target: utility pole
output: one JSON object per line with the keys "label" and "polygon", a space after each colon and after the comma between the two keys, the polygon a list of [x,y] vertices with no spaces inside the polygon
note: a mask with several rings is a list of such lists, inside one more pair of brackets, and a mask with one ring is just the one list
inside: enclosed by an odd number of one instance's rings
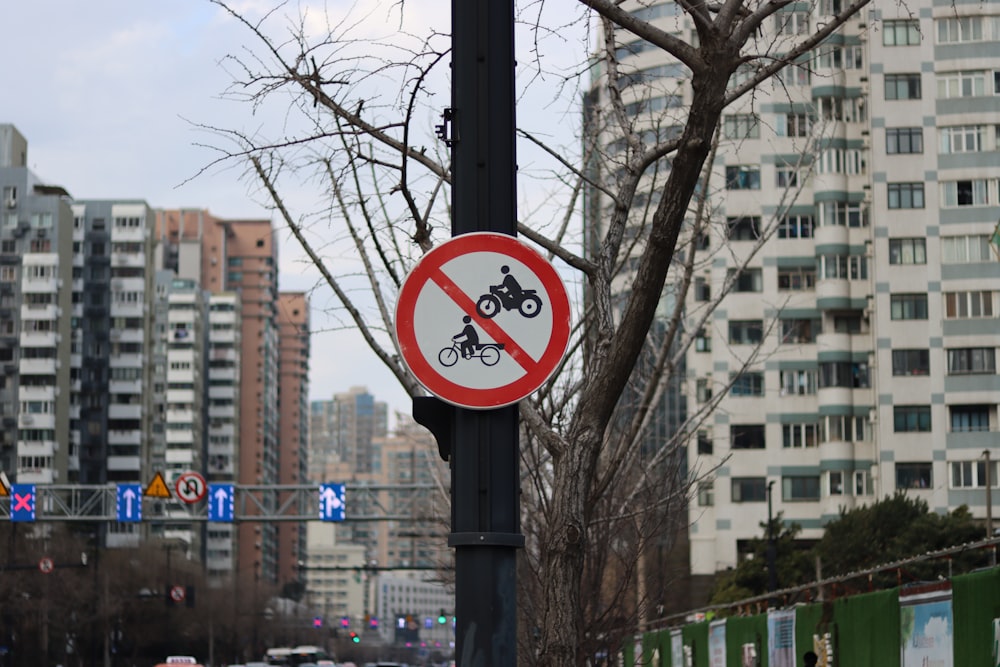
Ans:
{"label": "utility pole", "polygon": [[[991,539],[994,537],[992,517],[992,481],[991,458],[990,452],[987,448],[983,453],[985,460],[985,492],[986,514],[986,531],[987,539]],[[990,562],[991,566],[996,566],[996,545],[990,546]]]}
{"label": "utility pole", "polygon": [[[435,433],[442,455],[450,461],[452,484],[452,529],[447,544],[455,549],[456,614],[456,658],[463,667],[505,667],[517,664],[516,550],[524,546],[524,536],[520,533],[518,405],[486,410],[473,410],[452,406],[432,397],[414,398],[413,418]],[[452,150],[453,237],[473,232],[490,232],[516,236],[514,61],[514,0],[452,0],[452,108],[445,111],[439,134]]]}
{"label": "utility pole", "polygon": [[774,592],[777,588],[776,557],[776,545],[773,527],[772,502],[773,488],[775,481],[770,480],[767,485],[768,520],[767,529],[767,544],[766,557],[768,573],[768,592]]}

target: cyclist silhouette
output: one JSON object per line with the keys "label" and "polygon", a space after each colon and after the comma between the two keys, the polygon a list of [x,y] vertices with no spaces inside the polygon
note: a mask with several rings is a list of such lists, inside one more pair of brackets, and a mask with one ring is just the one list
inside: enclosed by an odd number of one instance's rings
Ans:
{"label": "cyclist silhouette", "polygon": [[474,326],[471,324],[472,318],[467,315],[463,317],[464,327],[461,332],[455,335],[452,340],[460,343],[461,352],[464,359],[470,359],[473,355],[476,347],[479,343],[479,338]]}

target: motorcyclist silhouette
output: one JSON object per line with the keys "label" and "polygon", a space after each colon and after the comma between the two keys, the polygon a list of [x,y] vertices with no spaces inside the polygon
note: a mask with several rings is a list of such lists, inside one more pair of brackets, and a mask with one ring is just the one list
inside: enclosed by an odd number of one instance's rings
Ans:
{"label": "motorcyclist silhouette", "polygon": [[518,282],[510,272],[509,266],[503,265],[500,270],[504,275],[500,285],[494,286],[493,292],[505,300],[508,305],[515,304],[520,300],[523,294],[523,289]]}
{"label": "motorcyclist silhouette", "polygon": [[460,343],[461,352],[464,359],[470,359],[473,355],[475,349],[479,342],[479,336],[471,322],[472,318],[467,315],[462,318],[465,326],[460,333],[453,336],[452,340]]}

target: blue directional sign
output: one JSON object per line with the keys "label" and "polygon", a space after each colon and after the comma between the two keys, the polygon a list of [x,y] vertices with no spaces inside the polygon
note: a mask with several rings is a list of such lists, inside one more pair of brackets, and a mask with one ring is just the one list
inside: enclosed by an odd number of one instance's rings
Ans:
{"label": "blue directional sign", "polygon": [[142,485],[138,483],[117,484],[116,505],[117,520],[120,522],[140,522],[142,519]]}
{"label": "blue directional sign", "polygon": [[15,522],[35,522],[36,498],[36,486],[32,484],[12,484],[10,491],[10,521]]}
{"label": "blue directional sign", "polygon": [[230,483],[224,484],[219,484],[213,483],[208,485],[208,521],[213,522],[217,522],[230,523],[234,521],[234,485]]}
{"label": "blue directional sign", "polygon": [[345,484],[325,483],[320,485],[319,492],[319,516],[321,520],[337,522],[344,521],[345,517]]}

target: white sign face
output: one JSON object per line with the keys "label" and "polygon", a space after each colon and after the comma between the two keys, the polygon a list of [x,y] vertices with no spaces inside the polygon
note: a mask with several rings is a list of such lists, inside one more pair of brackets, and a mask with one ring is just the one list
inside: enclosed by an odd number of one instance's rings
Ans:
{"label": "white sign face", "polygon": [[406,278],[396,306],[396,336],[404,361],[414,375],[431,393],[452,404],[475,409],[495,408],[516,403],[543,384],[562,360],[568,343],[570,321],[569,302],[564,285],[552,266],[532,249],[510,236],[493,233],[475,233],[456,237],[427,253]]}

